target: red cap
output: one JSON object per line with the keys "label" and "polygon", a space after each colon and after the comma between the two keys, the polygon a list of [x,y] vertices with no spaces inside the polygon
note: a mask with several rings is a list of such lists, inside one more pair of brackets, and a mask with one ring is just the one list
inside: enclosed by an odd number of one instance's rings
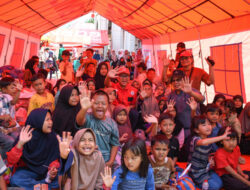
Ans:
{"label": "red cap", "polygon": [[192,57],[192,52],[188,50],[183,51],[180,55],[180,57]]}
{"label": "red cap", "polygon": [[130,75],[129,69],[125,67],[120,67],[119,70],[119,76],[121,74],[125,74]]}

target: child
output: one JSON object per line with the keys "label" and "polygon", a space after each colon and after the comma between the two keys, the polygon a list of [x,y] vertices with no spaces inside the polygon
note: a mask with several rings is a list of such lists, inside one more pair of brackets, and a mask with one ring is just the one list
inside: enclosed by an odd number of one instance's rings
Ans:
{"label": "child", "polygon": [[224,102],[224,112],[225,116],[222,121],[222,126],[224,127],[229,126],[234,129],[237,133],[238,135],[239,141],[240,143],[242,130],[241,128],[241,124],[238,118],[237,117],[236,109],[235,106],[234,101],[230,99],[226,99]]}
{"label": "child", "polygon": [[153,123],[152,130],[152,136],[155,136],[159,131],[166,136],[166,137],[169,141],[169,148],[168,157],[172,159],[173,161],[173,165],[175,165],[179,154],[179,141],[172,134],[175,128],[175,125],[173,116],[168,113],[164,113],[162,114],[161,114],[158,121],[157,122],[157,118],[147,117],[146,119],[149,123]]}
{"label": "child", "polygon": [[95,82],[95,80],[91,78],[90,78],[86,80],[87,87],[90,92],[91,90],[91,93],[94,93],[96,89]]}
{"label": "child", "polygon": [[167,157],[169,150],[168,145],[169,147],[169,141],[166,137],[166,136],[160,134],[158,135],[157,135],[151,140],[152,154],[149,158],[151,164],[153,168],[154,172],[155,187],[160,190],[161,189],[170,188],[170,185],[168,185],[169,179],[174,179],[174,174],[175,170],[172,159],[168,157]]}
{"label": "child", "polygon": [[11,186],[16,187],[21,187],[27,190],[33,190],[33,186],[37,184],[48,182],[49,188],[58,188],[59,186],[57,179],[57,170],[60,165],[58,161],[59,157],[60,157],[58,143],[55,133],[52,130],[52,125],[53,125],[50,111],[45,109],[40,108],[32,111],[28,117],[26,121],[26,127],[23,128],[20,134],[19,139],[15,147],[11,149],[11,151],[7,153],[7,159],[9,166],[14,167],[15,171],[14,175],[11,177],[10,182]]}
{"label": "child", "polygon": [[117,123],[118,124],[119,136],[120,137],[119,140],[121,144],[124,143],[128,142],[128,140],[132,139],[133,135],[133,134],[130,123],[128,115],[128,112],[126,107],[122,105],[117,105],[114,109],[113,114],[113,118]]}
{"label": "child", "polygon": [[117,99],[116,101],[117,95],[116,90],[113,88],[105,88],[104,91],[108,94],[109,98],[109,103],[108,110],[107,112],[110,117],[112,116],[113,111],[115,107],[115,104],[117,104]]}
{"label": "child", "polygon": [[51,111],[55,110],[54,109],[54,99],[53,95],[45,90],[45,87],[46,83],[43,75],[41,74],[36,74],[32,79],[32,85],[36,92],[31,98],[29,102],[28,113],[28,115],[33,110],[37,108],[41,108],[48,109]]}
{"label": "child", "polygon": [[[238,142],[238,136],[235,130],[231,128],[231,134],[228,135],[228,139],[224,139],[220,141],[219,145],[220,147],[215,154],[215,169],[216,173],[220,176],[223,182],[225,190],[249,190],[250,188],[250,180],[249,182],[250,175],[250,171],[245,171],[243,172],[240,167],[239,160],[239,159],[241,155],[239,146],[237,146]],[[223,135],[227,129],[223,127],[219,131],[218,135]]]}
{"label": "child", "polygon": [[60,135],[61,136],[63,131],[67,131],[71,132],[72,136],[74,136],[76,132],[75,123],[75,119],[77,114],[80,109],[80,105],[79,101],[80,101],[78,88],[71,85],[67,85],[62,88],[55,110],[53,114],[53,127],[56,133]]}
{"label": "child", "polygon": [[71,53],[67,50],[64,50],[62,53],[62,59],[63,59],[60,63],[59,67],[61,74],[61,79],[63,79],[67,81],[68,82],[74,82],[74,72],[73,67],[71,62],[69,62],[70,54]]}
{"label": "child", "polygon": [[91,129],[87,128],[88,129],[82,129],[77,132],[73,140],[73,148],[70,152],[70,145],[72,138],[69,133],[63,132],[63,136],[62,140],[58,135],[57,137],[59,142],[60,148],[60,154],[62,159],[67,159],[64,166],[62,167],[63,173],[70,171],[71,177],[71,190],[85,189],[86,190],[94,190],[92,189],[101,190],[103,183],[100,173],[104,171],[105,164],[104,160],[100,151],[96,149],[96,137],[94,133]]}
{"label": "child", "polygon": [[[208,104],[206,108],[206,114],[207,118],[210,123],[212,128],[212,132],[211,133],[208,137],[217,137],[219,131],[221,127],[221,124],[218,122],[221,114],[221,111],[219,107],[215,104]],[[217,148],[218,150],[218,145],[217,147],[216,143],[213,143],[212,146],[212,150],[210,151],[215,152],[216,152]]]}
{"label": "child", "polygon": [[[80,100],[81,108],[77,115],[76,119],[77,127],[80,128],[91,128],[94,132],[96,136],[97,140],[97,144],[102,154],[107,166],[112,166],[116,156],[119,145],[119,135],[117,125],[114,120],[109,117],[105,115],[108,108],[109,97],[104,91],[100,90],[96,91],[93,95],[92,100],[90,100],[90,92],[85,90],[80,96]],[[87,113],[87,110],[91,107],[92,109],[92,113]]]}
{"label": "child", "polygon": [[7,152],[11,149],[13,144],[17,137],[19,132],[17,131],[19,126],[15,120],[15,105],[19,99],[21,88],[20,84],[16,82],[14,78],[10,77],[5,77],[0,80],[0,86],[1,90],[0,95],[0,130],[1,128],[0,137],[0,147],[1,145],[0,151],[2,158],[5,159],[6,157],[6,152]]}
{"label": "child", "polygon": [[189,173],[193,180],[199,188],[204,188],[213,190],[217,190],[221,188],[222,186],[222,182],[218,175],[214,172],[210,170],[209,171],[210,166],[209,159],[209,154],[211,150],[211,144],[228,138],[227,136],[230,132],[229,133],[230,128],[229,127],[222,136],[208,138],[212,131],[212,128],[209,122],[205,116],[195,116],[193,119],[191,129],[194,136],[191,141],[190,148],[190,155],[189,160],[190,158],[191,167],[189,171]]}
{"label": "child", "polygon": [[127,142],[122,149],[122,159],[121,157],[122,166],[115,171],[113,175],[113,181],[111,175],[111,171],[105,168],[105,174],[101,174],[106,187],[110,187],[112,186],[111,190],[130,190],[135,189],[140,190],[144,189],[145,190],[155,190],[154,183],[154,179],[153,170],[149,164],[149,161],[147,155],[145,142],[143,140],[135,138]]}

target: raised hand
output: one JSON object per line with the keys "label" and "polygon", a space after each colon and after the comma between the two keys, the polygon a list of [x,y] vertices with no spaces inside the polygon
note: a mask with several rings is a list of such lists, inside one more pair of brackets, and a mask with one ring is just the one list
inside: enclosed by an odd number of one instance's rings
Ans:
{"label": "raised hand", "polygon": [[102,173],[101,172],[101,176],[106,187],[108,188],[112,187],[112,185],[114,182],[116,178],[116,177],[115,175],[112,179],[111,168],[107,166],[106,166],[104,170],[104,174]]}
{"label": "raised hand", "polygon": [[140,95],[143,100],[145,97],[146,99],[147,95],[146,91],[142,88],[140,91]]}
{"label": "raised hand", "polygon": [[128,133],[124,133],[122,136],[122,137],[119,138],[119,141],[122,142],[126,141],[128,138]]}
{"label": "raised hand", "polygon": [[111,78],[117,78],[119,74],[119,67],[114,68],[116,69],[111,69],[108,73],[108,77]]}
{"label": "raised hand", "polygon": [[67,159],[68,156],[70,151],[70,144],[72,140],[72,137],[70,132],[66,132],[64,131],[62,135],[62,140],[61,138],[58,134],[57,137],[57,138],[59,145],[60,154],[61,158],[66,159]]}
{"label": "raised hand", "polygon": [[21,147],[26,143],[31,140],[32,136],[32,130],[33,132],[34,128],[31,129],[30,125],[25,126],[27,127],[23,127],[21,131],[19,136],[19,140],[18,142],[19,148]]}
{"label": "raised hand", "polygon": [[153,115],[146,115],[144,118],[144,120],[148,123],[156,123],[157,124],[158,123],[158,119]]}
{"label": "raised hand", "polygon": [[91,98],[91,92],[88,90],[83,90],[83,91],[80,96],[80,100],[81,108],[85,110],[87,110],[92,106],[92,102],[90,96]]}
{"label": "raised hand", "polygon": [[170,61],[169,56],[163,56],[162,59],[163,65],[164,67],[168,67],[170,63]]}
{"label": "raised hand", "polygon": [[167,109],[168,111],[172,111],[173,110],[176,103],[174,99],[170,99],[167,103]]}
{"label": "raised hand", "polygon": [[192,97],[188,99],[186,103],[190,106],[191,110],[194,110],[194,112],[197,108],[198,104],[194,99],[193,97]]}
{"label": "raised hand", "polygon": [[81,81],[78,83],[78,87],[80,94],[83,94],[86,89],[87,91],[87,85],[86,81]]}
{"label": "raised hand", "polygon": [[182,81],[183,85],[182,86],[183,93],[184,92],[188,94],[190,94],[192,91],[192,83],[193,81],[190,82],[189,78],[187,77],[185,77]]}
{"label": "raised hand", "polygon": [[17,79],[15,82],[15,86],[17,90],[21,91],[23,87],[22,83],[21,85]]}
{"label": "raised hand", "polygon": [[207,63],[209,66],[213,66],[215,63],[211,56],[210,56],[205,59]]}
{"label": "raised hand", "polygon": [[229,139],[231,138],[227,136],[230,134],[231,134],[231,127],[227,127],[224,134],[223,135],[224,139]]}

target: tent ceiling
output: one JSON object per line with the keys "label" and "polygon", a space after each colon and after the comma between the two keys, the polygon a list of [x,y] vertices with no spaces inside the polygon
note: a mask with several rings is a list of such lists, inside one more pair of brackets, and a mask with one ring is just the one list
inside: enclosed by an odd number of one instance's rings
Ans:
{"label": "tent ceiling", "polygon": [[207,24],[214,23],[224,20],[231,19],[250,14],[250,0],[0,0],[0,20],[6,23],[13,25],[30,32],[41,35],[60,26],[93,10],[97,12],[104,17],[110,20],[137,37],[141,39],[149,38],[167,33],[179,31]]}

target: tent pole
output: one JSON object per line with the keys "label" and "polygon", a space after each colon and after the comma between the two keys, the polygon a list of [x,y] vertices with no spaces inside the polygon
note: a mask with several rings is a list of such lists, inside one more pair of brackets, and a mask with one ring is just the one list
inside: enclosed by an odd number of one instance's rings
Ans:
{"label": "tent pole", "polygon": [[[203,55],[202,52],[201,41],[200,36],[200,32],[197,26],[196,28],[198,33],[199,43],[199,49],[200,47],[199,55],[201,59],[202,67],[204,71]],[[207,88],[205,83],[205,88],[206,102],[208,103]]]}
{"label": "tent pole", "polygon": [[12,29],[13,31],[12,24],[10,30],[9,38],[7,46],[4,60],[4,64],[2,65],[6,65],[7,56],[8,52],[9,46],[11,43]]}
{"label": "tent pole", "polygon": [[[155,66],[157,70],[158,76],[159,74],[159,70],[157,62],[156,64],[155,52],[154,41],[152,37],[153,52],[154,62],[154,66],[152,65],[151,66],[153,69],[154,67]],[[152,59],[152,58],[151,57],[151,59]],[[152,63],[152,60],[151,61]]]}
{"label": "tent pole", "polygon": [[170,50],[171,59],[173,59],[173,55],[172,51],[171,40],[170,34],[168,33],[169,38],[169,42]]}
{"label": "tent pole", "polygon": [[29,40],[30,34],[28,33],[27,41],[26,44],[23,56],[22,65],[21,63],[21,68],[22,68],[24,63],[27,49],[28,43],[29,45]]}

